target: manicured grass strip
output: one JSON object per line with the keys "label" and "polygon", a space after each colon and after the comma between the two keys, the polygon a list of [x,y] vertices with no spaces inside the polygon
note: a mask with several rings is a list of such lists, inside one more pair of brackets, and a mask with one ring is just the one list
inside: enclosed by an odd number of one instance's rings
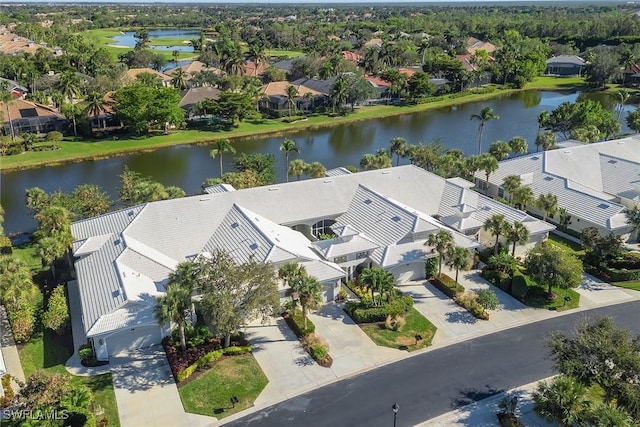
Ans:
{"label": "manicured grass strip", "polygon": [[[547,299],[547,289],[539,286],[530,286],[529,291],[526,296],[524,302],[528,306],[536,308],[541,308],[551,310],[561,311],[578,308],[580,299],[580,294],[572,289],[566,289],[553,288],[553,292],[557,295],[556,299],[551,301]],[[572,299],[567,302],[563,299],[568,296]]]}
{"label": "manicured grass strip", "polygon": [[525,85],[525,89],[569,90],[573,91],[581,89],[584,85],[584,77],[564,77],[544,76],[540,76]]}
{"label": "manicured grass strip", "polygon": [[70,356],[69,351],[59,343],[59,337],[49,330],[34,334],[29,342],[19,349],[19,357],[26,377],[38,370],[65,375],[71,377],[71,383],[75,385],[83,384],[89,387],[93,392],[95,404],[104,409],[104,414],[95,416],[98,420],[103,417],[107,418],[110,426],[120,426],[119,419],[111,373],[90,377],[73,376],[65,369],[64,364]]}
{"label": "manicured grass strip", "polygon": [[559,247],[569,253],[575,256],[579,256],[584,255],[585,251],[581,244],[572,241],[564,238],[560,236],[550,233],[549,236],[548,241],[552,244]]}
{"label": "manicured grass strip", "polygon": [[[211,369],[179,388],[179,392],[186,412],[216,417],[220,419],[250,407],[267,384],[268,380],[251,354],[224,357],[217,362]],[[233,409],[230,400],[231,396],[236,396],[239,401]]]}
{"label": "manicured grass strip", "polygon": [[267,49],[266,51],[265,49],[265,54],[270,57],[284,57],[295,58],[304,55],[304,52],[300,51],[290,50]]}
{"label": "manicured grass strip", "polygon": [[[379,323],[361,324],[360,327],[376,345],[404,350],[413,351],[426,347],[430,345],[437,329],[430,321],[413,307],[410,312],[405,315],[406,324],[398,331],[389,330],[385,328],[384,322]],[[420,335],[422,338],[416,345],[416,335]]]}
{"label": "manicured grass strip", "polygon": [[614,282],[613,285],[623,288],[628,289],[639,291],[640,291],[640,281],[631,281],[627,282]]}
{"label": "manicured grass strip", "polygon": [[12,248],[12,254],[23,261],[29,268],[32,274],[34,275],[40,272],[49,269],[46,267],[42,267],[41,259],[36,255],[36,244],[31,242]]}

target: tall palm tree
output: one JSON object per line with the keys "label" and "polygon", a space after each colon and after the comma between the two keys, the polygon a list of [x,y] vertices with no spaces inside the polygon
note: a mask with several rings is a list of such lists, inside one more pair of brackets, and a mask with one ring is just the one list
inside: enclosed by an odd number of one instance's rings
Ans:
{"label": "tall palm tree", "polygon": [[437,251],[439,255],[439,266],[438,273],[440,276],[442,267],[442,263],[444,256],[450,248],[450,247],[454,246],[453,236],[448,230],[441,229],[436,233],[430,234],[427,240],[426,245],[433,247]]}
{"label": "tall palm tree", "polygon": [[61,112],[67,119],[72,121],[74,136],[77,136],[77,119],[83,115],[83,111],[80,104],[64,103],[61,107]]}
{"label": "tall palm tree", "polygon": [[220,177],[224,176],[223,175],[223,153],[229,153],[234,154],[237,150],[233,147],[228,139],[219,139],[214,143],[214,147],[210,151],[210,156],[213,158],[219,156],[220,168]]}
{"label": "tall palm tree", "polygon": [[284,282],[285,286],[289,286],[291,280],[300,275],[305,275],[306,271],[305,267],[301,265],[294,261],[291,261],[286,263],[279,267],[278,272],[278,277]]}
{"label": "tall palm tree", "polygon": [[55,280],[56,276],[56,272],[54,264],[54,260],[61,258],[65,255],[67,247],[65,245],[63,241],[55,236],[47,236],[39,239],[36,245],[36,254],[41,260],[43,268],[48,265],[50,268],[52,276]]}
{"label": "tall palm tree", "polygon": [[391,140],[390,145],[390,153],[397,156],[396,162],[396,166],[399,166],[399,161],[401,157],[405,157],[408,153],[408,146],[407,142],[404,138],[400,137],[396,137]]}
{"label": "tall palm tree", "polygon": [[495,113],[491,107],[486,106],[477,114],[472,114],[470,117],[471,120],[479,120],[478,135],[478,154],[482,153],[482,140],[483,130],[486,123],[491,120],[498,120],[499,116]]}
{"label": "tall palm tree", "polygon": [[156,319],[161,323],[172,322],[177,323],[179,332],[182,351],[186,350],[186,345],[185,324],[191,316],[192,304],[192,293],[197,285],[197,272],[195,266],[192,262],[184,262],[179,264],[174,272],[170,273],[165,295],[158,298],[155,310]]}
{"label": "tall palm tree", "polygon": [[455,281],[458,285],[459,269],[468,269],[471,263],[470,258],[471,255],[468,249],[462,247],[456,246],[451,246],[447,253],[447,265],[455,270]]}
{"label": "tall palm tree", "polygon": [[[294,141],[287,138],[286,137],[281,145],[280,144],[279,150],[285,153],[286,165],[289,165],[289,156],[291,152],[294,152],[299,154],[300,152],[298,147]],[[289,175],[287,172],[286,177],[286,182],[290,181],[289,180]]]}
{"label": "tall palm tree", "polygon": [[485,186],[486,184],[485,194],[488,194],[489,188],[489,180],[490,174],[496,171],[499,167],[498,162],[495,157],[488,153],[483,153],[478,156],[477,163],[478,169],[485,171]]}
{"label": "tall palm tree", "polygon": [[537,152],[541,146],[543,151],[547,151],[555,146],[557,141],[556,136],[552,131],[546,131],[537,135],[535,145],[536,143],[536,150]]}
{"label": "tall palm tree", "polygon": [[14,142],[15,140],[15,133],[12,120],[10,107],[13,102],[14,98],[13,94],[9,91],[8,87],[8,83],[5,79],[0,82],[0,100],[5,106],[7,116],[5,121],[9,123],[11,141]]}
{"label": "tall palm tree", "polygon": [[511,146],[507,143],[503,141],[499,140],[493,143],[492,143],[489,149],[489,153],[499,161],[505,159],[510,156],[511,150]]}
{"label": "tall palm tree", "polygon": [[11,310],[17,307],[22,296],[28,293],[33,286],[30,269],[21,259],[13,256],[4,256],[0,258],[0,289],[0,301],[6,305]]}
{"label": "tall palm tree", "polygon": [[[92,91],[85,99],[85,111],[87,118],[96,117],[100,123],[100,121],[99,117],[106,113],[107,103],[103,95],[98,92]],[[106,128],[106,121],[105,119],[102,120],[103,126],[101,127]]]}
{"label": "tall palm tree", "polygon": [[516,245],[528,241],[529,237],[529,231],[523,223],[516,221],[512,224],[507,223],[505,229],[505,235],[508,241],[513,243],[511,257],[515,256]]}
{"label": "tall palm tree", "polygon": [[174,70],[172,74],[171,85],[175,88],[179,90],[183,90],[187,89],[187,79],[188,75],[183,69],[182,67],[179,67]]}
{"label": "tall palm tree", "polygon": [[520,154],[526,154],[528,150],[528,146],[526,141],[523,137],[518,136],[511,138],[508,143],[515,158]]}
{"label": "tall palm tree", "polygon": [[298,96],[298,91],[296,87],[292,85],[288,85],[286,89],[286,93],[287,97],[289,113],[289,117],[291,117],[291,112],[293,106],[294,114],[296,111],[296,99]]}
{"label": "tall palm tree", "polygon": [[557,196],[551,193],[545,194],[540,194],[536,202],[536,206],[543,211],[543,221],[546,221],[547,217],[552,216],[556,213],[558,209],[558,205]]}
{"label": "tall palm tree", "polygon": [[255,64],[254,75],[256,77],[260,64],[266,62],[267,56],[262,46],[256,43],[252,43],[248,45],[247,59]]}
{"label": "tall palm tree", "polygon": [[72,71],[67,71],[62,74],[57,85],[58,89],[69,102],[72,103],[74,98],[78,98],[80,95],[80,89],[81,83],[80,79],[76,73]]}
{"label": "tall palm tree", "polygon": [[534,202],[535,196],[531,188],[527,186],[522,185],[516,188],[512,194],[513,202],[518,208],[525,211],[527,206]]}
{"label": "tall palm tree", "polygon": [[331,88],[330,96],[329,96],[332,106],[334,113],[336,108],[337,107],[341,107],[346,101],[348,88],[345,78],[341,75],[336,79]]}
{"label": "tall palm tree", "polygon": [[538,124],[537,136],[541,133],[542,129],[546,127],[546,126],[549,122],[550,116],[548,110],[544,110],[539,113],[537,120]]}
{"label": "tall palm tree", "polygon": [[301,305],[304,325],[304,328],[307,329],[307,314],[309,309],[314,309],[319,305],[320,305],[323,299],[322,292],[322,286],[317,279],[306,274],[300,274],[290,280],[290,285],[294,294],[296,294]]}
{"label": "tall palm tree", "polygon": [[496,255],[498,249],[499,237],[504,234],[506,221],[504,216],[500,214],[494,214],[484,222],[483,229],[490,232],[495,237],[495,241],[493,250],[493,254]]}
{"label": "tall palm tree", "polygon": [[305,168],[305,173],[311,177],[312,178],[319,178],[324,177],[326,173],[326,168],[318,161],[307,164]]}
{"label": "tall palm tree", "polygon": [[620,120],[621,115],[623,111],[624,107],[626,103],[629,99],[631,95],[630,91],[626,89],[620,89],[616,92],[616,96],[617,98],[619,103],[617,115],[617,119]]}
{"label": "tall palm tree", "polygon": [[513,194],[516,189],[521,186],[522,180],[520,176],[516,175],[509,175],[503,179],[502,189],[510,195],[508,200],[510,204],[512,202]]}
{"label": "tall palm tree", "polygon": [[[363,283],[370,289],[371,293],[372,301],[374,305],[381,305],[383,292],[387,291],[392,289],[395,282],[393,275],[382,268],[376,267],[374,268],[367,268],[362,271],[358,277],[359,282]],[[378,301],[376,304],[375,293],[377,291],[379,295]]]}
{"label": "tall palm tree", "polygon": [[288,170],[288,175],[293,175],[297,177],[297,180],[301,180],[300,179],[303,173],[304,174],[307,169],[307,163],[303,161],[305,160],[299,159],[294,159],[289,163]]}

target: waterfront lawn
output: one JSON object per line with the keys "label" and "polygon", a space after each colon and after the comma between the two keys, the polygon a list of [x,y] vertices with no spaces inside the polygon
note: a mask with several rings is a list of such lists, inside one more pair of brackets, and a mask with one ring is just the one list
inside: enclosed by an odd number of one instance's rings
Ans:
{"label": "waterfront lawn", "polygon": [[566,77],[544,76],[540,76],[525,85],[525,89],[552,90],[563,90],[574,91],[583,89],[585,85],[584,77]]}
{"label": "waterfront lawn", "polygon": [[[221,359],[210,369],[202,373],[197,373],[180,385],[178,389],[184,408],[186,412],[216,417],[220,419],[249,408],[267,384],[268,380],[251,353],[237,356],[226,356]],[[230,401],[231,396],[237,397],[239,401],[233,406]]]}
{"label": "waterfront lawn", "polygon": [[42,272],[48,271],[48,267],[43,267],[41,260],[36,254],[36,246],[34,242],[28,242],[16,247],[12,247],[12,254],[17,258],[24,262],[31,272],[33,276],[35,276]]}
{"label": "waterfront lawn", "polygon": [[267,49],[266,51],[265,49],[265,54],[269,57],[276,58],[280,57],[295,58],[299,57],[305,54],[301,51],[291,50]]}
{"label": "waterfront lawn", "polygon": [[25,376],[27,377],[37,370],[43,370],[49,373],[56,373],[70,377],[71,383],[75,385],[84,384],[92,390],[95,404],[100,406],[104,410],[104,414],[95,416],[98,420],[103,417],[107,418],[109,426],[120,426],[119,417],[111,373],[90,377],[84,377],[71,375],[64,366],[71,354],[68,346],[72,340],[69,331],[67,336],[58,336],[53,332],[40,326],[41,330],[35,333],[29,342],[19,347],[19,355]]}
{"label": "waterfront lawn", "polygon": [[[437,329],[430,321],[413,307],[404,317],[406,324],[398,331],[393,331],[385,328],[384,322],[364,324],[359,325],[374,343],[381,346],[410,351],[417,350],[431,345],[434,336]],[[416,335],[421,335],[422,340],[416,342]]]}

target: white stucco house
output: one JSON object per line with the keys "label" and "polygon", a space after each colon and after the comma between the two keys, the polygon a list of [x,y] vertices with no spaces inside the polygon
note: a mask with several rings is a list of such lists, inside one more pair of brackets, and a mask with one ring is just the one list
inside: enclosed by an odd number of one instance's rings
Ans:
{"label": "white stucco house", "polygon": [[[536,198],[541,194],[553,193],[557,198],[559,207],[565,209],[570,216],[568,228],[578,233],[588,227],[594,227],[604,234],[624,235],[631,232],[631,228],[626,222],[625,210],[640,204],[640,133],[625,138],[589,144],[574,142],[561,143],[557,149],[517,157],[500,162],[498,170],[490,175],[488,193],[492,197],[508,197],[502,187],[505,176],[514,175],[521,177],[522,185],[530,186]],[[485,183],[484,171],[478,171],[475,176],[477,186],[484,189]],[[542,212],[534,206],[527,206],[527,210],[542,217]],[[558,223],[560,216],[556,215],[551,221]]]}
{"label": "white stucco house", "polygon": [[[473,249],[481,245],[484,238],[481,228],[485,220],[495,213],[503,214],[510,221],[520,221],[530,229],[531,245],[545,238],[553,226],[477,193],[470,182],[457,178],[446,180],[413,165],[351,174],[343,168],[327,171],[327,177],[235,191],[230,185],[220,185],[207,188],[205,194],[143,204],[74,223],[71,228],[75,239],[73,246],[85,334],[92,342],[99,360],[108,360],[109,356],[123,351],[157,344],[169,331],[169,325],[158,325],[153,314],[155,298],[162,294],[169,274],[178,264],[219,249],[225,250],[238,262],[253,260],[272,264],[276,268],[287,262],[296,261],[322,283],[326,300],[333,300],[340,288],[341,280],[353,276],[357,267],[381,266],[393,273],[398,282],[425,278],[425,259],[438,255],[426,242],[429,235],[443,228],[451,231],[457,245]],[[328,234],[336,236],[327,240],[318,240],[318,236]],[[279,291],[284,299],[286,289],[282,284]]]}

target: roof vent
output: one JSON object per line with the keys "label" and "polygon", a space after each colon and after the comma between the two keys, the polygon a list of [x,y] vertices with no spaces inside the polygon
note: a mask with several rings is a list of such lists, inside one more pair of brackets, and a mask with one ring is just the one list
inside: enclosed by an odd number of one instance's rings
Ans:
{"label": "roof vent", "polygon": [[571,152],[571,150],[564,150],[563,153],[568,154],[572,153]]}
{"label": "roof vent", "polygon": [[132,210],[128,212],[127,213],[128,216],[133,216],[134,214],[133,210]]}
{"label": "roof vent", "polygon": [[623,144],[624,144],[625,141],[623,140],[621,140],[616,143],[620,145]]}
{"label": "roof vent", "polygon": [[200,201],[207,201],[211,199],[208,197],[203,197],[198,200]]}
{"label": "roof vent", "polygon": [[398,222],[402,220],[401,219],[400,217],[396,215],[397,216],[395,216],[391,218],[394,222]]}
{"label": "roof vent", "polygon": [[605,203],[602,203],[597,206],[602,209],[606,209],[610,207],[609,205]]}
{"label": "roof vent", "polygon": [[392,173],[388,170],[384,170],[380,173],[385,174],[389,174]]}
{"label": "roof vent", "polygon": [[231,227],[235,229],[235,228],[239,227],[239,226],[238,222],[235,222],[231,224]]}
{"label": "roof vent", "polygon": [[118,245],[122,242],[121,241],[120,239],[116,239],[114,242],[114,245]]}
{"label": "roof vent", "polygon": [[616,164],[618,161],[614,159],[612,159],[607,162],[610,164]]}
{"label": "roof vent", "polygon": [[273,188],[269,188],[268,191],[277,191],[280,189],[276,187],[271,187]]}
{"label": "roof vent", "polygon": [[531,160],[538,160],[541,159],[537,156],[533,156],[532,155]]}
{"label": "roof vent", "polygon": [[322,182],[326,183],[330,183],[334,181],[330,179],[325,180]]}
{"label": "roof vent", "polygon": [[554,178],[550,176],[547,176],[543,179],[546,181],[552,181]]}
{"label": "roof vent", "polygon": [[254,251],[258,249],[259,245],[257,243],[253,243],[249,246],[250,248],[250,249],[254,250]]}
{"label": "roof vent", "polygon": [[370,199],[366,199],[365,201],[364,199],[364,204],[370,205],[372,202],[372,200]]}

